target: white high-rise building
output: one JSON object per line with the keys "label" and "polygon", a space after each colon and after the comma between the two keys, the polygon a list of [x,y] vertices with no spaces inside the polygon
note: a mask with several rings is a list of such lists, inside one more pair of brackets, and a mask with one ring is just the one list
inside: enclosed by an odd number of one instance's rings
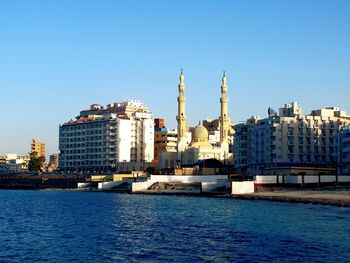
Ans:
{"label": "white high-rise building", "polygon": [[65,171],[100,171],[131,170],[144,168],[145,163],[149,163],[153,160],[154,152],[154,122],[150,110],[138,101],[129,100],[125,102],[109,104],[105,109],[101,105],[95,104],[91,105],[90,109],[82,111],[76,119],[60,125],[59,146],[60,151],[59,168]]}

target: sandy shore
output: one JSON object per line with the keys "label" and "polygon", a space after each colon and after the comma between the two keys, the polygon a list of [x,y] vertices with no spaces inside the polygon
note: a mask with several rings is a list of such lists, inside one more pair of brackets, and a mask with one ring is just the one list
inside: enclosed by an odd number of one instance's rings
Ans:
{"label": "sandy shore", "polygon": [[283,202],[302,203],[306,203],[328,205],[333,205],[337,206],[350,207],[350,189],[324,190],[292,190],[285,189],[281,190],[275,190],[271,191],[257,192],[252,194],[234,195],[233,198],[241,199],[254,200],[265,200]]}

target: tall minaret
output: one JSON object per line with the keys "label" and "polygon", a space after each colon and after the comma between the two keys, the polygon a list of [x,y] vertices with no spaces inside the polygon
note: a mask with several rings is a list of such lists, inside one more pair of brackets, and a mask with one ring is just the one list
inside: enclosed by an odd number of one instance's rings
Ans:
{"label": "tall minaret", "polygon": [[186,133],[188,129],[187,121],[185,113],[185,103],[186,99],[184,94],[185,90],[184,76],[182,70],[179,78],[180,82],[178,86],[179,90],[178,105],[178,115],[176,119],[177,119],[178,125],[177,129],[178,129],[177,149],[178,155],[178,157],[181,161],[181,154],[185,149],[187,146],[186,137]]}
{"label": "tall minaret", "polygon": [[230,119],[228,116],[228,108],[227,87],[227,81],[226,76],[224,71],[222,79],[221,92],[220,104],[221,102],[221,113],[219,118],[220,124],[220,143],[223,154],[225,155],[229,153],[229,147],[228,136],[230,123]]}

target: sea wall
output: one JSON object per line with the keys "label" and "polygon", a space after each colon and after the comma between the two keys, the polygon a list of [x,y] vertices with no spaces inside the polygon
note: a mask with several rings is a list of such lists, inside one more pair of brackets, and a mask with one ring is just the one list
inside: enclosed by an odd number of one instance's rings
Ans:
{"label": "sea wall", "polygon": [[226,189],[230,187],[230,184],[228,180],[218,180],[215,182],[201,182],[201,188],[203,193],[207,193],[214,192],[218,191],[220,188],[220,192],[222,192],[222,189]]}
{"label": "sea wall", "polygon": [[89,183],[81,182],[83,183],[78,182],[77,187],[79,189],[87,189],[91,187],[92,187],[92,183],[88,182]]}
{"label": "sea wall", "polygon": [[123,181],[118,181],[102,182],[98,183],[98,189],[101,190],[112,190],[117,187],[126,182],[127,180]]}
{"label": "sea wall", "polygon": [[350,176],[332,175],[321,175],[317,176],[311,175],[290,175],[286,176],[278,175],[256,175],[255,177],[254,175],[254,180],[257,185],[278,184],[321,184],[337,182],[340,183],[350,183]]}
{"label": "sea wall", "polygon": [[146,191],[149,187],[155,183],[159,182],[178,183],[183,183],[187,184],[192,183],[196,183],[211,182],[212,184],[209,184],[204,186],[206,190],[210,188],[217,188],[218,186],[215,187],[213,184],[219,181],[227,181],[228,177],[227,175],[151,175],[149,179],[147,181],[143,182],[136,182],[132,183],[132,192],[142,191]]}
{"label": "sea wall", "polygon": [[237,182],[233,181],[232,184],[232,190],[231,194],[245,194],[254,193],[255,189],[255,186],[254,181],[249,181]]}

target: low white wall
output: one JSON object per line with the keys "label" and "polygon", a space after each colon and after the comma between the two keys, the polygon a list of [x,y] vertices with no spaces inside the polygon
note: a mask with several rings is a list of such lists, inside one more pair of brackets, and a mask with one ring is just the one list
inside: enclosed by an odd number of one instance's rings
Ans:
{"label": "low white wall", "polygon": [[350,182],[350,175],[348,176],[338,176],[338,182]]}
{"label": "low white wall", "polygon": [[[149,179],[147,181],[143,182],[133,182],[132,185],[132,192],[143,191],[147,190],[149,187],[155,183],[159,182],[178,183],[195,183],[212,182],[216,184],[219,181],[227,181],[229,176],[225,175],[171,175],[151,175]],[[208,186],[209,188],[214,187],[214,186]],[[220,187],[216,185],[215,188]]]}
{"label": "low white wall", "polygon": [[151,180],[155,182],[173,182],[186,183],[207,182],[215,182],[218,180],[227,180],[229,176],[225,175],[151,175],[150,181]]}
{"label": "low white wall", "polygon": [[221,180],[223,181],[209,182],[201,182],[202,192],[211,192],[218,188],[225,187],[229,187],[229,182],[226,180]]}
{"label": "low white wall", "polygon": [[78,183],[77,186],[78,189],[84,189],[89,188],[93,185],[90,183]]}
{"label": "low white wall", "polygon": [[111,190],[113,188],[118,186],[123,183],[123,181],[119,181],[113,182],[115,181],[111,181],[109,182],[102,182],[98,183],[98,189],[101,190]]}
{"label": "low white wall", "polygon": [[[258,175],[254,176],[255,183],[260,184],[273,184],[277,183],[277,179],[276,177],[278,176],[274,175]],[[279,182],[283,183],[282,182],[282,176],[279,176]]]}
{"label": "low white wall", "polygon": [[151,185],[155,183],[154,181],[148,180],[149,181],[139,182],[133,182],[132,185],[132,192],[143,191],[147,190]]}
{"label": "low white wall", "polygon": [[336,176],[320,176],[320,181],[321,183],[330,182],[335,182],[336,180]]}
{"label": "low white wall", "polygon": [[[314,183],[312,184],[319,183],[320,180],[320,183],[330,183],[336,181],[336,176],[332,175],[321,175],[320,177],[318,176],[309,176],[305,175],[304,178],[304,182],[305,184],[312,183]],[[293,184],[302,184],[302,180],[303,180],[302,176],[287,176],[286,179],[286,183]]]}
{"label": "low white wall", "polygon": [[255,189],[254,188],[254,181],[251,181],[235,182],[233,180],[232,185],[232,194],[243,194],[254,193]]}
{"label": "low white wall", "polygon": [[[304,175],[304,183],[307,184],[313,183],[314,184],[318,183],[320,179],[320,183],[331,183],[336,181],[337,180],[335,175],[323,175],[317,176]],[[254,178],[256,184],[276,184],[277,180],[276,175],[256,175]],[[302,184],[303,180],[303,176],[299,175],[290,175],[284,177],[284,183],[287,184]],[[338,182],[350,182],[350,176],[338,176]],[[278,176],[279,178],[279,183],[282,184],[283,180],[282,176]]]}

